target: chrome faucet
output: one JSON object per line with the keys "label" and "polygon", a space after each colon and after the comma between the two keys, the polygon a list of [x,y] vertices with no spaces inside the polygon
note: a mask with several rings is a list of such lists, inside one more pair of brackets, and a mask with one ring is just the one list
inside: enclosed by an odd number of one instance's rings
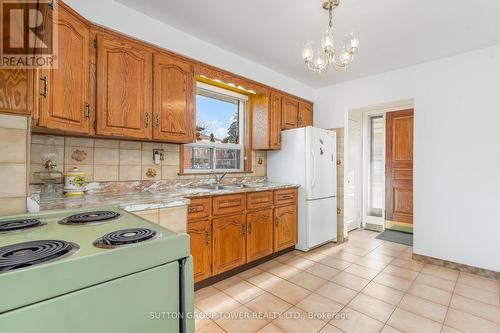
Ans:
{"label": "chrome faucet", "polygon": [[221,181],[228,173],[228,171],[224,172],[219,178],[214,170],[213,175],[213,179],[215,180],[215,184],[219,185]]}

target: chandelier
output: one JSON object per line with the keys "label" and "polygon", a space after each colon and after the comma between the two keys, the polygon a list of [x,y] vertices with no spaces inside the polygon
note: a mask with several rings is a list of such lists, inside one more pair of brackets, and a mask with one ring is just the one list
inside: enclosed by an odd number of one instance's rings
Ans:
{"label": "chandelier", "polygon": [[302,56],[308,68],[313,71],[322,74],[326,73],[329,67],[331,66],[337,70],[345,69],[346,70],[348,66],[354,59],[355,54],[358,53],[359,47],[359,41],[352,32],[345,36],[345,43],[340,49],[336,49],[333,36],[333,10],[339,6],[341,0],[326,0],[323,4],[323,8],[329,12],[329,24],[327,30],[326,28],[321,39],[321,49],[315,51],[313,47],[314,45],[312,41],[307,41],[304,45]]}

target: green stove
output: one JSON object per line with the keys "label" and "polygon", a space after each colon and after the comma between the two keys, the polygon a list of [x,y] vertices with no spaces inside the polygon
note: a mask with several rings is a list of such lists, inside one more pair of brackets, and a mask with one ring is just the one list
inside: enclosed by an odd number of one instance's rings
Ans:
{"label": "green stove", "polygon": [[189,238],[187,234],[178,234],[115,207],[99,207],[101,208],[58,211],[45,213],[0,217],[0,333],[87,333],[92,332],[123,333],[149,333],[194,332],[193,307],[193,266],[189,248]]}

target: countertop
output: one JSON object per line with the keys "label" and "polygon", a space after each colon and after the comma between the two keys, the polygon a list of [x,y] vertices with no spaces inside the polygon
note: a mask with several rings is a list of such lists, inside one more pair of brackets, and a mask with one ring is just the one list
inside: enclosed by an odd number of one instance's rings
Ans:
{"label": "countertop", "polygon": [[94,207],[103,206],[115,205],[130,212],[167,208],[188,205],[190,202],[190,198],[206,196],[211,196],[273,190],[299,187],[299,185],[267,182],[260,182],[258,187],[236,188],[227,188],[216,190],[202,188],[198,188],[192,185],[170,185],[159,183],[153,183],[146,186],[135,184],[121,184],[108,189],[102,188],[96,191],[96,188],[104,185],[95,183],[90,186],[91,190],[83,197],[76,198],[64,197],[49,199],[41,198],[37,194],[30,196],[34,201],[38,203],[40,211]]}

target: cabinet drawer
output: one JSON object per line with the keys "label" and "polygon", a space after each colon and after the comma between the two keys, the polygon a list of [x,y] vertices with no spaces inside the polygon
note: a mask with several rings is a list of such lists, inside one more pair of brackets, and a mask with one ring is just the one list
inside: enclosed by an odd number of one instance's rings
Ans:
{"label": "cabinet drawer", "polygon": [[265,192],[260,192],[248,193],[247,196],[247,209],[250,210],[262,208],[267,208],[272,206],[273,204],[273,194],[270,190]]}
{"label": "cabinet drawer", "polygon": [[278,190],[274,192],[274,204],[277,205],[292,204],[296,203],[297,199],[297,189],[285,189],[283,190]]}
{"label": "cabinet drawer", "polygon": [[191,220],[209,217],[210,216],[211,208],[211,198],[192,198],[188,210],[188,219]]}
{"label": "cabinet drawer", "polygon": [[246,194],[235,194],[233,195],[229,195],[214,197],[213,202],[213,215],[221,215],[241,212],[245,210],[246,206]]}

